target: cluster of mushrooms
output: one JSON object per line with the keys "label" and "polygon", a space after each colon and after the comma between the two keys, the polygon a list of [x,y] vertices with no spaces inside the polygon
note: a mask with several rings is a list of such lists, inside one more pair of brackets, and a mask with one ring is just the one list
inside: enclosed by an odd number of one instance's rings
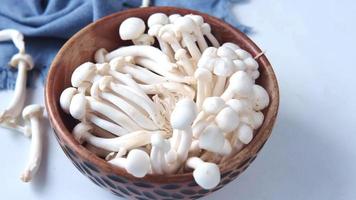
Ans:
{"label": "cluster of mushrooms", "polygon": [[143,177],[147,174],[174,174],[183,173],[193,169],[194,180],[203,188],[208,189],[216,187],[220,181],[219,163],[227,160],[252,140],[254,131],[260,127],[265,117],[261,111],[269,105],[269,96],[265,89],[254,82],[259,76],[258,63],[249,53],[233,43],[225,43],[221,45],[211,32],[211,27],[201,16],[191,14],[183,16],[176,14],[168,16],[162,13],[154,13],[147,20],[147,33],[145,21],[136,17],[129,17],[120,24],[119,33],[122,40],[131,40],[133,45],[121,47],[110,52],[103,48],[96,51],[94,58],[95,62],[86,62],[77,67],[71,77],[72,87],[67,88],[61,93],[60,104],[62,109],[80,122],[74,128],[72,132],[77,141],[106,159],[111,164],[122,168],[135,177]]}
{"label": "cluster of mushrooms", "polygon": [[[14,93],[14,95],[9,104],[0,114],[0,127],[9,129],[21,133],[27,137],[31,138],[31,144],[28,162],[20,177],[22,181],[27,182],[31,181],[31,180],[37,171],[40,165],[42,152],[42,137],[40,121],[43,116],[44,110],[42,106],[35,104],[24,107],[26,96],[26,89],[27,71],[32,69],[34,65],[31,55],[25,53],[25,46],[23,34],[16,30],[12,29],[5,29],[0,31],[0,41],[5,41],[12,40],[18,51],[11,59],[9,63],[11,67],[17,68],[18,72]],[[21,113],[22,115],[22,121],[21,118]]]}

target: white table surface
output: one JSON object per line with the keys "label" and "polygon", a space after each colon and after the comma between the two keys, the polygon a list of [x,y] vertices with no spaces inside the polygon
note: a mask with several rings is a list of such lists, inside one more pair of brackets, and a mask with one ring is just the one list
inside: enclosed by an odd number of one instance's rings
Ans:
{"label": "white table surface", "polygon": [[[356,93],[355,62],[356,28],[354,20],[356,19],[356,2],[349,0],[331,1],[333,0],[297,1],[269,0],[255,0],[234,8],[240,20],[254,28],[256,33],[250,36],[260,47],[266,50],[279,80],[281,99],[279,116],[271,137],[253,164],[233,182],[204,199],[276,200],[274,199],[309,200],[319,199],[328,200],[347,200],[356,199]],[[63,153],[46,123],[48,143],[45,147],[44,159],[38,175],[31,184],[20,183],[19,176],[27,158],[30,141],[21,135],[4,130],[0,133],[0,185],[1,199],[87,199],[118,199],[116,197],[93,184],[76,169]],[[43,103],[43,89],[41,85],[36,90],[28,90],[29,95],[28,102]],[[12,96],[12,92],[0,92],[0,108],[4,107]]]}

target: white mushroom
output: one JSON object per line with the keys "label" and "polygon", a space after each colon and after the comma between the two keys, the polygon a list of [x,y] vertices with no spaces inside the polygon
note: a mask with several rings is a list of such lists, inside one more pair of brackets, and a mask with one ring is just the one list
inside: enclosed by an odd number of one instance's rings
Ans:
{"label": "white mushroom", "polygon": [[236,71],[229,79],[229,84],[227,88],[220,97],[222,98],[226,101],[234,97],[235,96],[238,98],[248,98],[250,97],[252,93],[253,81],[246,72],[242,71]]}
{"label": "white mushroom", "polygon": [[248,59],[246,58],[250,58],[253,56],[245,50],[241,49],[236,49],[235,51],[236,55],[237,53],[238,59],[243,60]]}
{"label": "white mushroom", "polygon": [[133,149],[128,153],[127,158],[117,157],[109,161],[107,161],[111,164],[125,169],[127,172],[135,177],[141,178],[145,176],[149,171],[151,167],[150,166],[150,159],[148,154],[144,151],[137,149]]}
{"label": "white mushroom", "polygon": [[[131,17],[126,19],[121,23],[119,30],[119,33],[122,40],[132,40],[132,42],[136,45],[141,45],[142,43],[137,42],[140,41],[142,42],[142,36],[145,35],[144,32],[146,27],[144,22],[142,19],[135,17]],[[148,39],[147,36],[146,39]]]}
{"label": "white mushroom", "polygon": [[232,131],[238,127],[240,120],[238,115],[233,109],[229,107],[225,107],[216,115],[215,120],[216,123],[219,128],[226,133],[228,133]]}
{"label": "white mushroom", "polygon": [[235,66],[233,62],[230,58],[227,58],[223,57],[225,58],[216,59],[215,64],[214,62],[214,67],[213,74],[217,76],[215,85],[213,91],[212,95],[215,96],[220,96],[223,92],[225,88],[226,80],[227,77],[232,76],[230,75],[234,72]]}
{"label": "white mushroom", "polygon": [[215,187],[219,184],[221,178],[220,175],[220,171],[218,166],[214,163],[205,162],[199,158],[197,157],[192,157],[187,160],[186,165],[189,167],[194,169],[193,174],[194,179],[198,185],[205,189],[211,189]]}
{"label": "white mushroom", "polygon": [[222,47],[226,47],[229,48],[234,51],[238,49],[240,49],[240,47],[236,44],[231,42],[227,42],[223,44]]}
{"label": "white mushroom", "polygon": [[44,108],[39,105],[30,105],[26,107],[25,107],[22,113],[24,121],[28,124],[30,124],[31,130],[31,144],[30,151],[29,160],[26,167],[21,176],[21,180],[25,182],[30,182],[37,171],[40,165],[42,154],[42,134],[41,129],[40,120],[43,116],[43,109]]}
{"label": "white mushroom", "polygon": [[261,110],[267,107],[269,103],[269,96],[267,92],[264,88],[259,85],[254,84],[256,85],[253,86],[253,108],[257,111]]}
{"label": "white mushroom", "polygon": [[146,85],[140,84],[140,86],[145,93],[148,94],[164,94],[166,90],[172,93],[176,93],[179,94],[184,97],[189,97],[187,98],[193,99],[195,96],[195,92],[193,88],[187,85],[181,83],[171,82],[162,82],[162,83]]}
{"label": "white mushroom", "polygon": [[105,57],[108,53],[108,52],[105,48],[101,48],[99,49],[95,52],[94,59],[96,63],[103,63],[107,62],[106,57]]}
{"label": "white mushroom", "polygon": [[173,24],[176,20],[177,19],[181,17],[183,17],[179,14],[173,14],[168,17],[169,19],[169,23]]}
{"label": "white mushroom", "polygon": [[206,41],[205,40],[204,36],[202,32],[201,27],[203,25],[204,21],[203,17],[199,15],[198,15],[188,14],[190,15],[185,15],[191,18],[195,23],[196,24],[196,28],[195,28],[193,33],[195,36],[197,40],[198,45],[202,53],[207,47],[208,49],[208,45]]}
{"label": "white mushroom", "polygon": [[198,61],[201,56],[201,53],[194,41],[193,31],[196,29],[196,25],[194,21],[190,18],[186,16],[182,17],[181,17],[175,20],[174,25],[177,31],[182,34],[182,39],[187,47],[188,50],[193,59],[193,60]]}
{"label": "white mushroom", "polygon": [[72,99],[74,95],[78,93],[78,90],[76,88],[72,87],[68,87],[61,93],[60,100],[60,105],[63,111],[69,114],[70,113],[69,110]]}
{"label": "white mushroom", "polygon": [[225,140],[224,136],[222,132],[216,125],[212,124],[206,127],[200,135],[199,138],[199,147],[202,149],[209,150],[207,151],[218,153],[216,152],[220,152],[224,145]]}
{"label": "white mushroom", "polygon": [[152,168],[153,172],[157,174],[161,174],[165,172],[164,171],[165,165],[167,165],[165,162],[165,154],[169,151],[170,147],[170,145],[168,141],[165,141],[164,137],[160,134],[153,134],[151,138],[151,142],[152,146],[150,155]]}
{"label": "white mushroom", "polygon": [[20,115],[24,105],[25,101],[26,93],[25,91],[26,89],[27,71],[33,69],[34,65],[34,64],[30,55],[21,53],[19,53],[14,55],[11,59],[10,64],[13,67],[17,67],[18,69],[18,74],[16,79],[16,83],[14,92],[14,96],[12,97],[10,102],[6,109],[0,113],[0,121],[9,120],[14,120]]}
{"label": "white mushroom", "polygon": [[187,158],[190,145],[191,145],[192,139],[192,131],[191,126],[197,114],[197,109],[195,103],[190,99],[186,98],[177,102],[176,106],[171,114],[171,125],[173,129],[178,130],[181,135],[181,137],[177,151],[177,155],[179,160],[182,162]]}
{"label": "white mushroom", "polygon": [[180,43],[179,44],[180,40],[179,36],[177,36],[174,29],[176,27],[172,24],[167,24],[163,26],[162,26],[159,31],[158,33],[158,37],[162,39],[162,40],[170,45],[174,52],[176,52],[180,49],[182,49],[182,47]]}
{"label": "white mushroom", "polygon": [[249,126],[245,124],[242,124],[236,129],[234,134],[237,134],[237,138],[244,144],[246,144],[250,143],[250,142],[253,138],[253,129]]}
{"label": "white mushroom", "polygon": [[81,122],[74,127],[72,133],[77,141],[81,144],[85,142],[108,151],[116,152],[120,151],[120,149],[124,148],[128,150],[134,149],[139,147],[144,146],[150,143],[150,139],[153,134],[161,134],[167,137],[165,131],[147,131],[143,130],[132,132],[129,134],[124,135],[120,137],[112,138],[103,138],[92,135],[90,132],[92,128],[89,124],[86,124]]}
{"label": "white mushroom", "polygon": [[217,47],[221,46],[220,45],[218,41],[215,37],[211,32],[211,28],[209,24],[207,23],[205,23],[201,25],[201,29],[204,35],[205,36],[206,36],[212,45],[217,48]]}

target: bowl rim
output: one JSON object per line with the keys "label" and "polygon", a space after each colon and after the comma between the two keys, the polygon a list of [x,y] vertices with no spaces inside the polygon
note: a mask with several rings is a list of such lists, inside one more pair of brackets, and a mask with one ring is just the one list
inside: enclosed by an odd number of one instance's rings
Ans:
{"label": "bowl rim", "polygon": [[[45,104],[50,121],[55,134],[62,139],[65,144],[70,147],[82,158],[96,164],[100,168],[107,173],[118,175],[133,180],[142,179],[150,182],[169,183],[173,181],[178,182],[189,181],[193,180],[192,172],[188,172],[181,174],[163,175],[149,174],[142,178],[137,178],[127,173],[124,169],[111,165],[88,150],[77,142],[66,127],[60,116],[58,109],[58,100],[52,94],[54,82],[54,76],[59,69],[60,64],[61,54],[89,29],[93,28],[98,24],[103,23],[107,20],[122,15],[129,15],[129,12],[140,10],[142,12],[146,10],[160,12],[164,13],[173,9],[179,12],[196,14],[201,15],[210,20],[220,24],[222,28],[239,36],[243,43],[251,49],[250,53],[255,56],[262,52],[259,47],[246,35],[239,30],[233,27],[229,24],[211,15],[194,10],[182,8],[163,6],[162,7],[156,6],[157,7],[134,8],[123,11],[120,11],[104,17],[89,24],[72,36],[61,48],[54,59],[51,65],[47,75],[44,93],[45,99]],[[256,135],[251,142],[238,152],[236,156],[240,158],[241,156],[241,163],[261,149],[264,144],[270,135],[277,116],[279,104],[279,89],[276,77],[272,67],[265,54],[264,54],[257,59],[264,65],[272,84],[276,91],[273,99],[271,99],[270,104],[267,109],[272,109],[269,116],[265,116],[265,119],[261,127],[268,125],[271,130],[264,131],[264,135],[260,133],[262,128],[258,129]],[[229,169],[226,167],[221,169],[221,175]]]}

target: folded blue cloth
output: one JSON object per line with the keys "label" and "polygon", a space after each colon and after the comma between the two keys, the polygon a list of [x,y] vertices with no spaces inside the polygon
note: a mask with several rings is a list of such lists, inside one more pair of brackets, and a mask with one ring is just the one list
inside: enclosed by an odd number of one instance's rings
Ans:
{"label": "folded blue cloth", "polygon": [[[37,73],[41,76],[45,77],[48,69],[54,57],[65,41],[75,33],[88,24],[104,16],[118,11],[140,6],[142,0],[42,0],[1,0],[0,5],[0,30],[10,28],[16,29],[25,34],[26,52],[33,56],[35,63],[35,69],[30,72],[28,82],[31,86]],[[244,0],[156,0],[151,2],[151,6],[174,6],[195,9],[219,17],[243,31],[247,32],[249,28],[238,23],[231,12],[231,4]],[[16,70],[10,68],[7,64],[11,58],[17,51],[11,42],[0,42],[0,89],[13,88],[16,78]]]}

